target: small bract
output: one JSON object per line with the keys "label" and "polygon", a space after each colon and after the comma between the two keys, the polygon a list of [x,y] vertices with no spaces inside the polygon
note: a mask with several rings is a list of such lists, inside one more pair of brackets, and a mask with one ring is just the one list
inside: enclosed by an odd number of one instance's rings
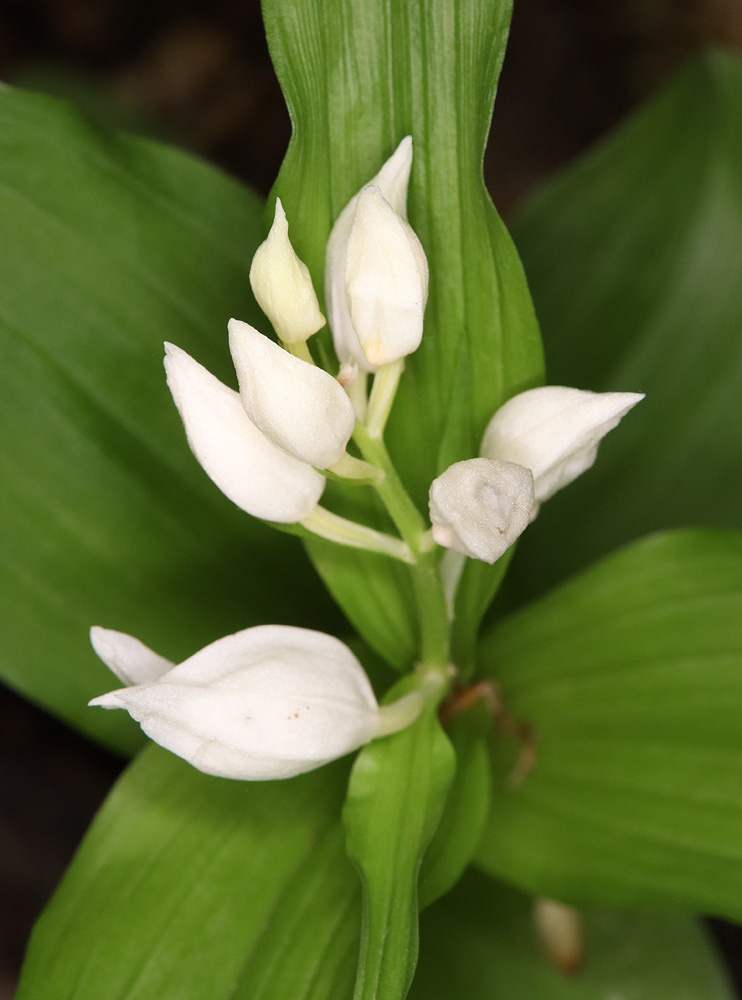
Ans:
{"label": "small bract", "polygon": [[133,684],[91,700],[90,705],[110,709],[125,708],[153,740],[205,773],[233,779],[258,780],[288,778],[316,768],[346,754],[373,739],[401,729],[415,720],[423,704],[417,692],[380,709],[364,669],[351,651],[340,640],[320,632],[288,626],[268,625],[250,628],[218,640],[177,666],[170,663],[129,635],[96,627],[90,634],[94,648],[110,668]]}

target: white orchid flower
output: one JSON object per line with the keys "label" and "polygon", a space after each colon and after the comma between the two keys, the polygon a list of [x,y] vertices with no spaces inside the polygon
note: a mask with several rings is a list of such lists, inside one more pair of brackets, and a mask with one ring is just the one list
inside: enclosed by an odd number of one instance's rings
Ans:
{"label": "white orchid flower", "polygon": [[243,405],[249,417],[273,444],[298,460],[323,469],[333,465],[339,461],[353,432],[355,420],[352,404],[343,388],[328,372],[294,356],[244,322],[233,319],[229,323],[230,348],[237,373]]}
{"label": "white orchid flower", "polygon": [[529,469],[517,464],[484,458],[477,458],[455,463],[432,482],[429,496],[433,538],[439,545],[453,549],[469,557],[493,563],[504,553],[528,525],[534,500],[533,477]]}
{"label": "white orchid flower", "polygon": [[288,223],[281,202],[277,197],[273,224],[267,238],[260,246],[253,257],[249,278],[256,300],[283,342],[292,344],[305,341],[325,325],[325,319],[320,310],[308,268],[295,253],[288,236]]}
{"label": "white orchid flower", "polygon": [[326,479],[311,466],[276,447],[252,422],[245,411],[239,394],[222,383],[180,348],[166,343],[165,365],[168,384],[183,421],[191,450],[211,479],[227,497],[242,509],[256,517],[283,523],[293,523],[303,520],[315,509],[325,486]]}
{"label": "white orchid flower", "polygon": [[[371,373],[375,368],[366,358],[352,324],[346,293],[346,270],[348,243],[353,225],[359,192],[351,198],[334,223],[326,248],[325,271],[325,300],[337,355],[346,370],[360,369]],[[406,136],[395,151],[369,183],[378,189],[391,207],[403,221],[407,219],[407,193],[413,153],[411,136]]]}
{"label": "white orchid flower", "polygon": [[363,668],[349,648],[329,634],[289,626],[269,625],[246,629],[212,643],[176,667],[129,635],[96,627],[91,630],[91,642],[99,656],[128,686],[91,700],[90,705],[110,709],[125,708],[150,738],[205,773],[227,778],[257,780],[289,778],[339,758],[375,738],[392,733],[414,722],[424,703],[418,691],[380,709]]}
{"label": "white orchid flower", "polygon": [[622,417],[645,396],[640,393],[616,392],[598,393],[559,386],[547,386],[529,390],[515,396],[497,410],[485,430],[480,451],[483,457],[517,463],[530,469],[534,476],[535,514],[540,504],[568,484],[593,465],[601,439],[618,424]]}
{"label": "white orchid flower", "polygon": [[346,294],[351,321],[367,363],[375,367],[388,364],[413,352],[420,346],[423,330],[423,318],[428,292],[428,265],[422,245],[407,221],[393,209],[378,187],[370,184],[358,194],[353,222],[347,245],[346,270]]}

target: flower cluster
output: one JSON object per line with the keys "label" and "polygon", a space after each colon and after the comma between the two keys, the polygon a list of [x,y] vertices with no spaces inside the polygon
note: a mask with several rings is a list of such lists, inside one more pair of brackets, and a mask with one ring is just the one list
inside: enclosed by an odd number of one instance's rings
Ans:
{"label": "flower cluster", "polygon": [[[408,136],[376,175],[349,202],[334,223],[326,249],[325,298],[339,369],[336,377],[315,364],[308,342],[325,324],[308,269],[290,243],[288,221],[278,198],[270,233],[253,258],[249,277],[256,299],[275,330],[277,342],[237,319],[228,321],[229,344],[240,391],[224,385],[182,349],[166,343],[167,380],[194,455],[219,489],[245,512],[268,521],[297,524],[336,543],[368,549],[416,566],[428,559],[423,576],[445,582],[449,606],[465,557],[495,562],[535,517],[540,504],[593,464],[600,440],[642,396],[634,393],[595,393],[560,387],[535,388],[510,399],[493,415],[482,440],[480,456],[451,465],[430,485],[430,528],[409,499],[383,447],[383,432],[407,356],[420,346],[428,288],[428,267],[423,247],[407,221],[406,207],[413,143]],[[287,777],[311,769],[414,721],[428,698],[440,696],[445,670],[439,662],[434,685],[424,666],[417,691],[380,709],[358,659],[339,640],[321,633],[282,626],[260,626],[216,641],[177,667],[123,633],[94,628],[91,640],[100,657],[127,686],[90,702],[105,708],[126,708],[152,738],[207,773],[253,780]],[[320,506],[327,475],[376,487],[399,531],[399,538],[343,518]],[[453,550],[454,562],[435,556],[435,544]],[[363,457],[347,452],[352,438]]]}

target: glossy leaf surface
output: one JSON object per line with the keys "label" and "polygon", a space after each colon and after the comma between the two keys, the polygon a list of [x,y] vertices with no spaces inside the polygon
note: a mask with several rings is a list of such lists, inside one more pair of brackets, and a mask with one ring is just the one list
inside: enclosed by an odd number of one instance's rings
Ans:
{"label": "glossy leaf surface", "polygon": [[512,765],[505,739],[499,736],[492,749],[496,772],[492,806],[477,860],[486,869],[536,892],[569,902],[676,907],[742,919],[742,594],[742,533],[687,531],[656,535],[632,545],[599,563],[493,629],[481,647],[482,669],[500,682],[508,712],[532,728],[537,752],[535,766],[518,785],[506,780]]}
{"label": "glossy leaf surface", "polygon": [[183,658],[225,633],[267,620],[330,626],[338,621],[296,542],[269,530],[233,507],[208,480],[190,453],[162,369],[162,340],[175,341],[226,380],[234,380],[227,349],[226,323],[231,314],[258,321],[247,278],[252,251],[261,237],[259,198],[215,170],[169,147],[96,129],[63,102],[6,88],[0,90],[0,353],[3,374],[0,524],[0,590],[5,611],[0,668],[6,681],[72,723],[119,749],[138,744],[138,730],[121,714],[88,710],[86,701],[110,687],[111,677],[89,648],[86,632],[93,623],[132,632],[171,659]]}

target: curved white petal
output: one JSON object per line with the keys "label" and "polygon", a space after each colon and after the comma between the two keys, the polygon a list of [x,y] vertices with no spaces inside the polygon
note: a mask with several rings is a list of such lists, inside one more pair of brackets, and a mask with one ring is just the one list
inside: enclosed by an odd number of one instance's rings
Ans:
{"label": "curved white petal", "polygon": [[280,339],[287,343],[306,341],[310,336],[325,325],[325,318],[321,313],[308,268],[295,253],[288,236],[288,223],[280,199],[276,198],[274,222],[267,238],[260,246],[253,257],[249,276],[254,295],[263,311],[270,320]]}
{"label": "curved white petal", "polygon": [[[375,367],[367,361],[353,327],[347,302],[345,282],[348,241],[352,227],[359,191],[350,200],[334,223],[326,248],[325,271],[325,300],[336,352],[342,364],[356,366],[364,371],[374,371]],[[368,183],[377,187],[390,205],[403,219],[407,219],[407,193],[413,153],[412,138],[408,135],[400,143],[395,151],[378,172]]]}
{"label": "curved white petal", "polygon": [[532,506],[534,502],[533,479],[530,470],[516,464],[483,458],[478,458],[455,463],[432,483],[429,496],[433,538],[439,545],[455,549],[467,556],[493,563],[504,553],[528,525]]}
{"label": "curved white petal", "polygon": [[229,323],[230,348],[237,373],[243,405],[249,417],[272,443],[297,459],[319,468],[326,468],[336,463],[343,454],[354,428],[355,417],[352,405],[345,391],[329,373],[294,356],[244,322],[232,319]]}
{"label": "curved white petal", "polygon": [[536,503],[544,502],[594,464],[600,440],[645,396],[639,393],[598,393],[559,386],[547,386],[526,391],[510,399],[493,416],[485,431],[480,451],[483,456],[517,463],[533,470]]}
{"label": "curved white petal", "polygon": [[346,270],[346,292],[352,324],[367,362],[374,366],[387,364],[415,351],[420,344],[423,330],[423,317],[428,293],[428,272],[427,261],[421,244],[411,227],[391,206],[377,187],[367,186],[358,196],[351,233],[348,240]]}
{"label": "curved white petal", "polygon": [[256,517],[283,523],[293,523],[303,519],[314,509],[324,489],[325,479],[316,470],[275,447],[250,420],[245,411],[239,394],[223,384],[185,352],[171,344],[166,344],[165,365],[168,383],[184,424],[189,444],[195,456],[215,484],[239,507]]}
{"label": "curved white petal", "polygon": [[[383,730],[374,693],[360,663],[344,643],[324,633],[287,626],[268,625],[248,629],[214,642],[153,683],[118,690],[92,702],[106,708],[125,707],[152,739],[207,773],[232,778],[259,780],[289,777],[317,767],[368,742]],[[408,714],[397,727],[409,723],[415,715]],[[384,731],[391,731],[386,720]]]}
{"label": "curved white petal", "polygon": [[90,630],[90,640],[95,652],[111,671],[127,685],[147,683],[157,680],[172,669],[175,664],[151,650],[139,640],[127,634],[114,630],[93,626]]}

